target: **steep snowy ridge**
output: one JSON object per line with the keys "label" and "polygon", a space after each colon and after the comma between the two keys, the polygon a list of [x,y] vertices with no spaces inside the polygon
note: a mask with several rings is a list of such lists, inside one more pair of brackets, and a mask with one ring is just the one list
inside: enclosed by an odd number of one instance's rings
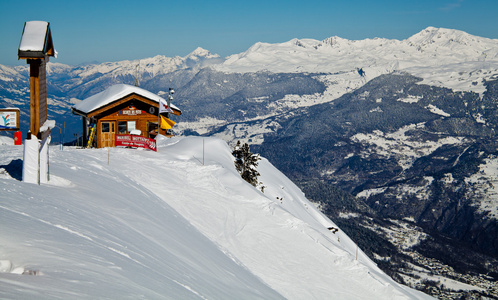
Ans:
{"label": "steep snowy ridge", "polygon": [[[51,148],[51,184],[38,186],[18,181],[22,147],[1,145],[0,166],[0,223],[3,233],[0,237],[0,298],[24,298],[34,294],[43,299],[137,298],[156,299],[267,299],[322,299],[330,297],[344,299],[425,299],[429,297],[394,282],[360,251],[356,261],[356,244],[340,230],[334,234],[326,228],[337,226],[317,210],[294,184],[264,159],[260,163],[261,180],[266,187],[264,194],[243,181],[235,170],[229,147],[221,140],[196,138],[160,139],[158,152],[123,149],[82,150],[71,148]],[[202,151],[203,141],[206,151]]]}
{"label": "steep snowy ridge", "polygon": [[[151,77],[172,72],[181,69],[192,67],[194,62],[200,66],[208,65],[210,61],[219,62],[219,56],[199,47],[185,57],[176,56],[171,58],[162,55],[158,55],[153,57],[135,60],[131,60],[74,66],[57,63],[55,59],[47,64],[47,74],[50,76],[59,76],[63,75],[70,78],[77,77],[83,82],[86,78],[90,78],[97,75],[114,77],[130,75],[131,76],[146,74]],[[12,68],[0,65],[0,80],[8,81],[10,76],[17,75],[18,77],[20,72],[27,72],[29,66],[16,67]]]}
{"label": "steep snowy ridge", "polygon": [[158,74],[171,72],[177,70],[182,65],[184,61],[182,58],[178,57],[169,58],[164,56],[159,55],[154,57],[141,60],[126,61],[102,63],[103,64],[82,66],[77,70],[75,72],[78,76],[83,78],[91,76],[97,73],[106,74],[113,74],[116,76],[130,75],[135,76],[137,71],[141,73],[144,72],[149,73],[153,76]]}
{"label": "steep snowy ridge", "polygon": [[10,67],[2,65],[0,65],[0,80],[3,84],[7,84],[12,82],[15,80],[20,80],[23,76],[24,75],[28,75],[28,68],[23,66]]}
{"label": "steep snowy ridge", "polygon": [[[258,43],[249,48],[246,52],[229,56],[224,63],[214,67],[218,70],[229,72],[255,72],[263,70],[274,72],[299,72],[341,74],[362,68],[368,80],[382,74],[386,74],[395,71],[405,71],[413,75],[426,79],[425,83],[452,88],[457,90],[483,92],[483,79],[488,79],[498,72],[498,40],[477,37],[461,31],[441,28],[429,27],[405,40],[392,40],[381,38],[358,40],[349,40],[338,37],[331,37],[321,41],[310,39],[294,39],[290,41],[278,44]],[[357,78],[350,83],[359,82],[363,78]]]}

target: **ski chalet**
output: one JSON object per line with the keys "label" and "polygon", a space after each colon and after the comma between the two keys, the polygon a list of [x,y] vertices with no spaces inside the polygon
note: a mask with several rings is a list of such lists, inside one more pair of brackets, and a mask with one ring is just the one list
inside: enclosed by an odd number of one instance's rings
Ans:
{"label": "ski chalet", "polygon": [[[83,130],[83,141],[91,146],[99,148],[106,147],[115,147],[117,138],[121,136],[133,135],[153,139],[159,134],[169,137],[173,135],[168,131],[176,123],[169,119],[170,114],[179,116],[182,113],[180,109],[161,97],[144,89],[134,86],[123,84],[116,84],[99,93],[92,96],[78,103],[72,107],[73,114],[82,116]],[[159,113],[165,109],[169,112],[164,113]],[[163,109],[159,109],[162,105]]]}

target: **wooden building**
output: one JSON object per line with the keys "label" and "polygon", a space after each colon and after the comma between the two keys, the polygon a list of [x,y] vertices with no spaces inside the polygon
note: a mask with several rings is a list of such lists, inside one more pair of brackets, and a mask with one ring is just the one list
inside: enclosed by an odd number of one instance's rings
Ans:
{"label": "wooden building", "polygon": [[[160,104],[166,105],[167,101],[161,97],[155,94],[141,88],[124,84],[117,84],[76,104],[72,109],[72,113],[82,116],[83,120],[83,140],[86,144],[91,133],[89,129],[95,127],[95,134],[94,145],[98,148],[115,146],[116,135],[123,135],[134,134],[149,138],[155,138],[158,133],[167,136],[172,136],[167,129],[160,128],[161,116],[159,113]],[[171,110],[170,114],[181,115],[181,110],[172,104],[169,104]],[[167,114],[162,114],[162,116],[168,118]]]}

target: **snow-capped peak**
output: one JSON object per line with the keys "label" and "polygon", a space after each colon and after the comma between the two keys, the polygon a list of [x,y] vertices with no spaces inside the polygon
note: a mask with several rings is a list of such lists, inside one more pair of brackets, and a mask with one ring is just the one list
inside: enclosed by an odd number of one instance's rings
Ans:
{"label": "snow-capped peak", "polygon": [[462,51],[468,49],[468,50],[472,49],[476,52],[483,51],[493,47],[498,41],[486,38],[474,36],[459,30],[442,28],[428,27],[427,28],[407,39],[406,41],[416,47],[446,47]]}
{"label": "snow-capped peak", "polygon": [[350,43],[350,41],[346,39],[336,36],[335,36],[324,39],[322,42],[322,45],[328,45],[334,47],[340,47],[345,44]]}
{"label": "snow-capped peak", "polygon": [[182,57],[183,63],[182,68],[201,68],[209,66],[215,64],[219,64],[225,60],[217,54],[213,54],[209,51],[198,46],[195,50],[183,58]]}
{"label": "snow-capped peak", "polygon": [[184,59],[190,59],[209,58],[217,58],[220,56],[217,54],[213,54],[209,51],[200,47],[197,47],[197,48],[186,56],[185,57]]}

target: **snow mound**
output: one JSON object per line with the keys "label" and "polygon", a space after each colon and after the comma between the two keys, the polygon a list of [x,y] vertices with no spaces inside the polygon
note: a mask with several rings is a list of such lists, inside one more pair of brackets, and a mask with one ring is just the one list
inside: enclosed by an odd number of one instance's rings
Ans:
{"label": "snow mound", "polygon": [[5,136],[0,136],[0,145],[12,145],[14,144],[14,140],[12,138]]}

